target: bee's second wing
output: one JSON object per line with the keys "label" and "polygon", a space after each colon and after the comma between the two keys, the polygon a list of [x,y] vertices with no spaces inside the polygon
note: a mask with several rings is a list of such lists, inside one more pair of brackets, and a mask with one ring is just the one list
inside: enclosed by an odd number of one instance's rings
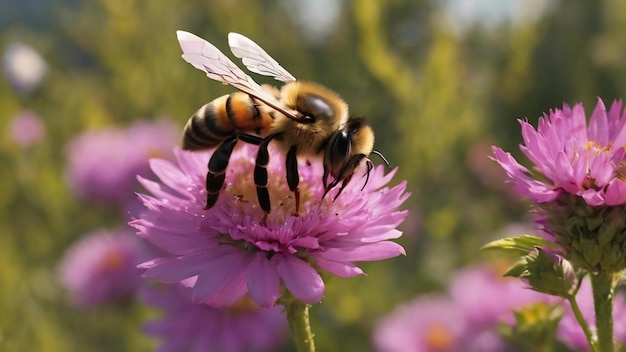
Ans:
{"label": "bee's second wing", "polygon": [[198,69],[204,71],[209,78],[228,84],[260,100],[289,117],[295,120],[301,120],[301,114],[296,111],[286,107],[275,99],[275,97],[266,91],[211,43],[191,33],[183,31],[177,31],[177,35],[183,54],[183,59]]}
{"label": "bee's second wing", "polygon": [[177,31],[177,36],[183,53],[182,58],[195,67],[205,72],[209,78],[231,85],[247,93],[256,95],[265,93],[255,81],[238,67],[211,43],[191,33],[182,31]]}
{"label": "bee's second wing", "polygon": [[232,52],[236,57],[241,58],[244,65],[251,71],[261,75],[273,77],[277,80],[285,82],[292,82],[297,79],[287,71],[263,49],[257,44],[248,38],[240,34],[231,32],[228,36],[230,48]]}

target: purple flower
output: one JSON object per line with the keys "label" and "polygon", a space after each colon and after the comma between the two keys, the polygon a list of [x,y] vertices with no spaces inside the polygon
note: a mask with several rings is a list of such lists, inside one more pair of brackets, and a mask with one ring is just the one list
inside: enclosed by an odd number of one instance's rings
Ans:
{"label": "purple flower", "polygon": [[21,43],[11,43],[6,47],[3,59],[3,70],[13,88],[20,93],[27,94],[33,91],[39,84],[45,75],[48,69],[48,65],[37,51],[28,45]]}
{"label": "purple flower", "polygon": [[519,193],[540,203],[556,200],[563,192],[582,197],[590,206],[611,205],[620,205],[626,203],[626,185],[623,160],[626,150],[626,123],[621,101],[614,102],[607,113],[604,103],[599,99],[587,126],[585,114],[582,104],[577,104],[572,108],[565,104],[562,110],[556,109],[540,118],[536,130],[526,121],[520,120],[524,144],[520,146],[521,150],[538,169],[538,174],[533,174],[525,167],[520,164],[508,153],[497,147],[493,147],[495,159],[507,173],[514,187]]}
{"label": "purple flower", "polygon": [[421,296],[408,303],[399,306],[390,314],[379,321],[373,333],[373,340],[377,351],[386,352],[449,352],[462,350],[462,338],[467,327],[463,314],[453,301],[443,296]]}
{"label": "purple flower", "polygon": [[68,162],[67,180],[72,190],[80,197],[86,199],[93,199],[112,204],[127,204],[129,200],[133,198],[133,192],[139,186],[136,180],[136,174],[145,174],[149,172],[148,159],[156,156],[167,157],[171,155],[171,149],[180,137],[176,125],[168,121],[163,120],[155,122],[146,121],[138,122],[125,129],[117,128],[109,128],[87,132],[70,141],[67,146]]}
{"label": "purple flower", "polygon": [[521,281],[513,278],[503,278],[493,265],[482,265],[461,270],[453,277],[447,295],[435,296],[419,296],[411,302],[399,306],[392,313],[380,320],[374,331],[374,344],[379,351],[396,351],[445,352],[468,351],[484,352],[491,351],[507,351],[506,344],[497,329],[503,324],[514,325],[515,321],[513,312],[539,302],[558,302],[558,300],[538,293],[524,287]]}
{"label": "purple flower", "polygon": [[[588,351],[590,348],[583,331],[581,327],[577,321],[569,303],[564,306],[566,308],[566,312],[559,324],[557,330],[557,339],[562,342],[570,348],[577,351]],[[592,331],[595,331],[595,316],[593,296],[592,290],[589,278],[587,277],[582,281],[581,286],[576,297],[576,300],[583,316]],[[626,298],[622,292],[617,292],[614,299],[613,315],[614,323],[614,334],[615,340],[626,344]]]}
{"label": "purple flower", "polygon": [[524,282],[516,278],[502,277],[502,273],[497,273],[495,267],[484,265],[464,269],[458,272],[453,278],[449,289],[450,295],[465,314],[470,325],[473,329],[480,330],[491,329],[501,323],[514,324],[514,317],[513,312],[525,306],[540,302],[555,302],[559,300],[534,291],[525,286]]}
{"label": "purple flower", "polygon": [[40,141],[44,137],[45,131],[45,125],[38,115],[31,111],[21,111],[13,118],[9,127],[9,133],[12,139],[16,141],[22,148],[26,148]]}
{"label": "purple flower", "polygon": [[607,113],[602,100],[598,99],[598,103],[591,116],[588,127],[582,105],[578,104],[571,108],[565,104],[562,110],[556,109],[540,118],[536,130],[528,122],[520,120],[524,142],[519,148],[535,166],[536,172],[532,173],[518,162],[508,153],[497,147],[493,146],[494,158],[507,174],[516,191],[536,202],[534,210],[546,238],[554,242],[558,249],[556,253],[571,263],[574,268],[595,272],[618,272],[626,268],[626,257],[618,253],[623,253],[625,224],[623,220],[626,201],[626,185],[624,157],[626,153],[626,122],[621,101],[614,102]]}
{"label": "purple flower", "polygon": [[323,199],[322,171],[321,162],[299,163],[300,178],[301,208],[299,216],[292,216],[295,201],[285,181],[284,160],[276,150],[270,150],[273,157],[268,165],[269,181],[268,186],[272,202],[272,212],[266,217],[258,205],[253,177],[256,147],[242,143],[232,155],[226,177],[226,186],[214,207],[208,210],[203,209],[206,202],[205,181],[210,152],[195,152],[174,151],[179,165],[163,160],[151,160],[152,171],[161,179],[160,183],[140,178],[141,184],[153,194],[140,196],[147,209],[130,224],[139,230],[139,235],[172,255],[143,263],[145,277],[166,283],[175,283],[190,278],[195,278],[191,295],[192,301],[219,307],[232,305],[247,294],[261,306],[271,307],[280,296],[281,282],[294,297],[306,303],[318,303],[324,295],[325,287],[319,269],[345,278],[364,274],[354,262],[382,260],[404,254],[404,248],[388,240],[400,237],[401,232],[396,229],[408,212],[396,210],[407,197],[405,182],[390,188],[384,187],[396,172],[385,175],[383,166],[373,168],[366,186],[363,178],[357,174],[336,201],[332,201],[336,189]]}
{"label": "purple flower", "polygon": [[114,299],[127,298],[134,293],[140,281],[140,271],[136,268],[141,250],[140,242],[129,230],[98,230],[83,236],[66,251],[59,267],[59,280],[71,295],[72,300],[76,305],[85,308],[105,303]]}
{"label": "purple flower", "polygon": [[234,352],[243,351],[267,351],[274,350],[283,344],[287,335],[287,322],[281,307],[263,308],[258,306],[246,296],[234,306],[227,308],[214,308],[204,304],[193,304],[190,299],[190,289],[178,284],[161,287],[153,287],[142,289],[140,295],[149,305],[159,308],[163,311],[163,316],[158,320],[152,321],[145,325],[145,330],[148,335],[160,338],[163,343],[155,350],[159,352],[170,352],[187,351],[191,352],[230,351]]}

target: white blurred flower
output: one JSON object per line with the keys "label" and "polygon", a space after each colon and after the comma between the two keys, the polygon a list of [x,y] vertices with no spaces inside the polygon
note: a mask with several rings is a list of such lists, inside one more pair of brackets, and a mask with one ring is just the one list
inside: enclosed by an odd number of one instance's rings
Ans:
{"label": "white blurred flower", "polygon": [[9,44],[5,50],[2,63],[4,73],[12,87],[20,93],[27,94],[31,93],[39,84],[45,75],[48,69],[47,63],[37,51],[30,46],[23,43],[15,42]]}

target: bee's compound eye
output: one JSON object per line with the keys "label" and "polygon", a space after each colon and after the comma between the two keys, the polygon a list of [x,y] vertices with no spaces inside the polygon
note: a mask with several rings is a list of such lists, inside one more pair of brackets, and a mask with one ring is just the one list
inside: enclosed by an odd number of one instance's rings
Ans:
{"label": "bee's compound eye", "polygon": [[317,119],[332,119],[335,113],[334,109],[322,98],[316,95],[311,94],[299,97],[298,110],[303,114],[305,118],[310,119],[312,123]]}

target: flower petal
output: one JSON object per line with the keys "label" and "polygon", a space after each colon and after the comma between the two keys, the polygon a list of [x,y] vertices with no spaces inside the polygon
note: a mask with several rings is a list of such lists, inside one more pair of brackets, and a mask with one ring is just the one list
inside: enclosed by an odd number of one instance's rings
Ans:
{"label": "flower petal", "polygon": [[273,256],[272,259],[277,261],[277,270],[285,285],[295,298],[309,304],[317,303],[323,298],[325,288],[324,283],[319,273],[303,260],[291,255],[283,255],[279,254]]}
{"label": "flower petal", "polygon": [[606,190],[605,199],[604,201],[606,205],[612,206],[621,205],[626,203],[626,183],[620,179],[613,179],[609,184]]}
{"label": "flower petal", "polygon": [[244,252],[239,251],[237,248],[229,246],[223,246],[232,248],[222,248],[222,255],[208,262],[201,273],[199,273],[198,278],[192,290],[191,297],[192,301],[197,302],[205,302],[215,294],[231,283],[232,280],[240,275],[249,259]]}
{"label": "flower petal", "polygon": [[247,284],[250,297],[259,305],[265,307],[272,307],[276,301],[280,296],[280,278],[278,274],[275,261],[268,260],[263,252],[258,252],[247,266],[246,271]]}

